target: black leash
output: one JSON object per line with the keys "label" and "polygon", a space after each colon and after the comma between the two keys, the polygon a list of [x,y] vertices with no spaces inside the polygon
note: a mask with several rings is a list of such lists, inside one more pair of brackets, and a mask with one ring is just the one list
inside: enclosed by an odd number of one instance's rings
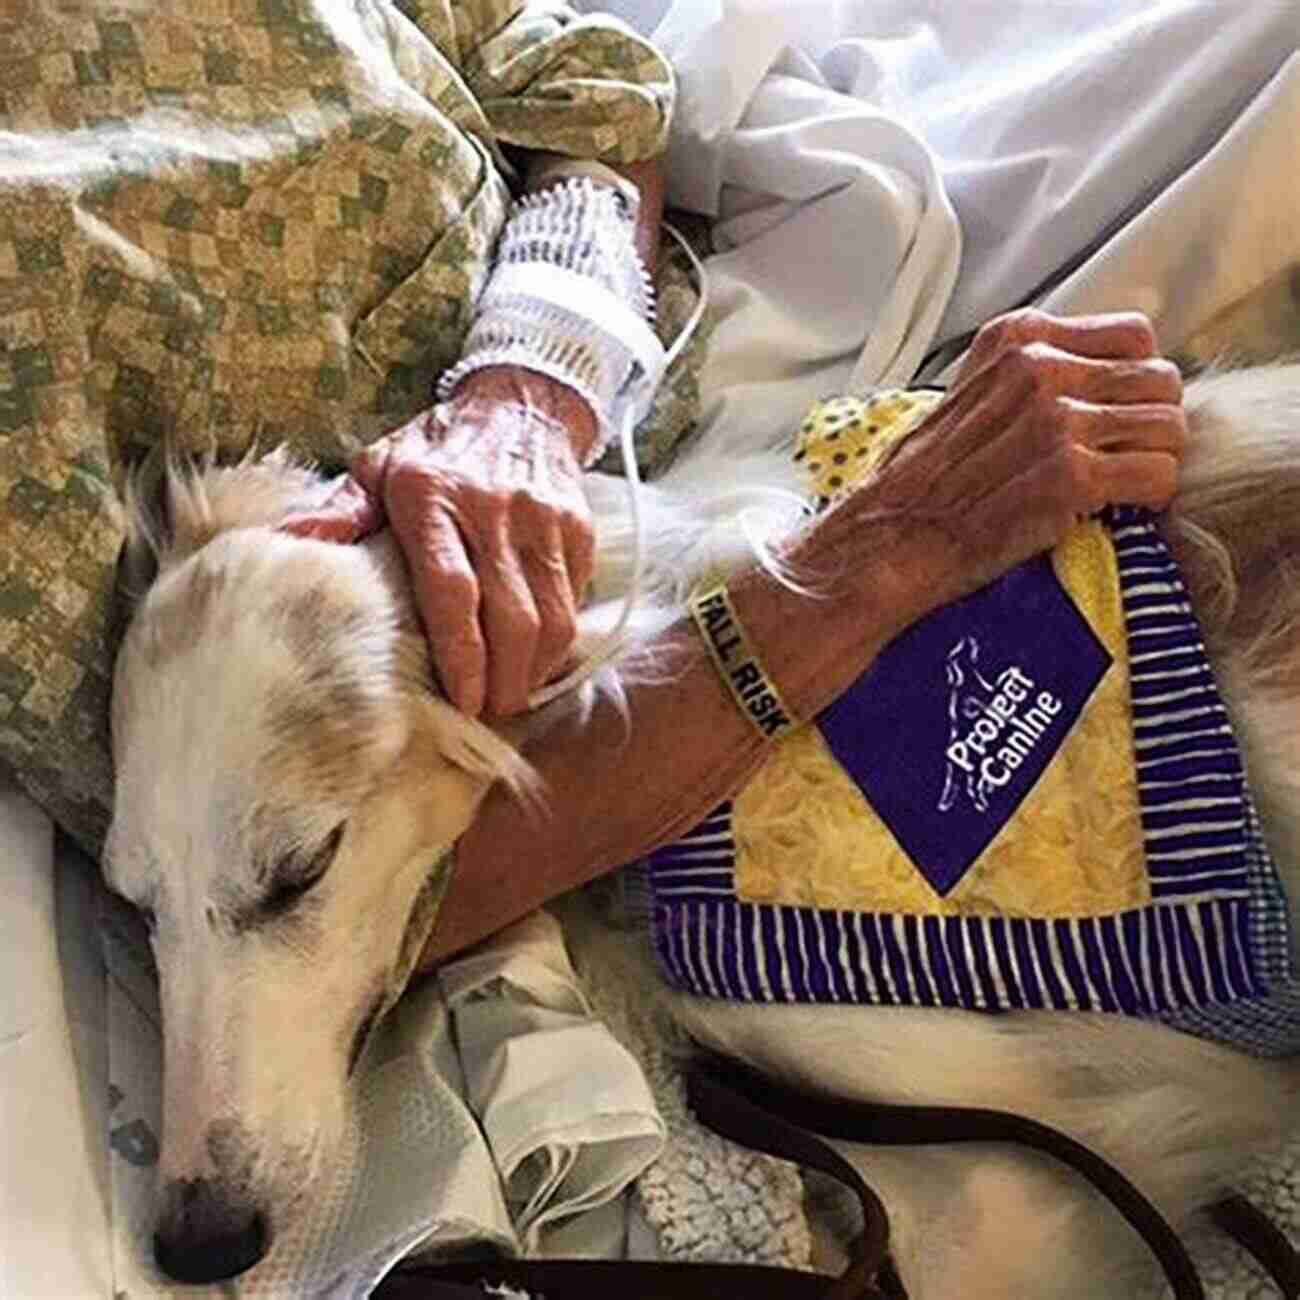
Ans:
{"label": "black leash", "polygon": [[990,1109],[863,1103],[800,1093],[738,1065],[728,1071],[728,1081],[738,1093],[750,1098],[761,1096],[765,1104],[789,1122],[830,1138],[877,1146],[911,1146],[992,1143],[1020,1145],[1046,1154],[1072,1169],[1106,1197],[1144,1241],[1159,1262],[1177,1300],[1205,1300],[1205,1292],[1186,1247],[1156,1208],[1123,1174],[1101,1156],[1061,1132],[1030,1118]]}
{"label": "black leash", "polygon": [[[843,1275],[831,1277],[782,1268],[741,1265],[564,1260],[499,1260],[404,1266],[379,1285],[375,1300],[482,1300],[484,1287],[508,1286],[551,1300],[714,1300],[741,1295],[747,1300],[908,1300],[889,1255],[889,1217],[877,1194],[823,1138],[877,1146],[911,1146],[992,1143],[1026,1146],[1066,1165],[1106,1197],[1155,1255],[1177,1300],[1205,1300],[1205,1290],[1184,1244],[1153,1204],[1113,1164],[1068,1136],[1033,1119],[991,1109],[854,1102],[799,1092],[730,1060],[709,1057],[698,1060],[687,1073],[687,1101],[702,1125],[739,1144],[826,1174],[852,1190],[861,1208],[864,1226]],[[1300,1300],[1300,1256],[1278,1228],[1245,1197],[1235,1193],[1210,1208],[1210,1219],[1254,1256],[1289,1300]]]}
{"label": "black leash", "polygon": [[1210,1207],[1209,1216],[1216,1226],[1253,1256],[1278,1287],[1285,1300],[1300,1300],[1300,1255],[1276,1224],[1246,1197],[1237,1192]]}

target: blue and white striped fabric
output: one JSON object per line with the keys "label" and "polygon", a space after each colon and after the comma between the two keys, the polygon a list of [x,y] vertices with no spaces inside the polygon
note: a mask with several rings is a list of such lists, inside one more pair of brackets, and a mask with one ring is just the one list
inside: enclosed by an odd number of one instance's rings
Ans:
{"label": "blue and white striped fabric", "polygon": [[648,861],[657,952],[668,976],[680,987],[707,996],[759,1002],[823,1002],[955,1007],[991,1011],[1036,1008],[1097,1011],[1150,1017],[1256,1054],[1281,1055],[1300,1051],[1300,983],[1296,980],[1285,899],[1246,792],[1241,758],[1180,576],[1161,535],[1145,512],[1118,508],[1103,515],[1116,553],[1129,662],[1134,761],[1150,902],[1108,914],[1043,918],[976,914],[943,915],[833,909],[746,901],[737,886],[733,807],[726,803],[682,841],[655,852]]}
{"label": "blue and white striped fabric", "polygon": [[1246,819],[1242,766],[1232,729],[1218,692],[1197,624],[1173,559],[1154,525],[1134,511],[1112,511],[1112,530],[1128,636],[1135,759],[1153,898],[1173,899],[1217,891],[1247,892]]}
{"label": "blue and white striped fabric", "polygon": [[1268,992],[1260,996],[1224,1003],[1186,1007],[1162,1014],[1159,1018],[1172,1027],[1233,1046],[1256,1055],[1279,1057],[1300,1054],[1300,976],[1295,967],[1286,897],[1251,808],[1248,858],[1251,880],[1250,921],[1250,944],[1260,982]]}

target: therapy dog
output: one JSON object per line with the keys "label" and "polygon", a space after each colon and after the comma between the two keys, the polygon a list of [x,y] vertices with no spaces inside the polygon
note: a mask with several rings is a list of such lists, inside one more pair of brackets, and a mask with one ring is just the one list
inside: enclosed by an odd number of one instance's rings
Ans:
{"label": "therapy dog", "polygon": [[[329,486],[315,473],[277,456],[225,468],[167,469],[161,513],[135,499],[124,572],[139,591],[117,662],[111,714],[118,785],[104,868],[108,884],[146,912],[158,966],[164,1024],[164,1110],[156,1252],[162,1268],[182,1281],[214,1281],[252,1268],[337,1147],[348,1112],[352,1077],[372,1029],[400,995],[424,940],[442,881],[437,869],[495,780],[533,794],[521,748],[535,720],[493,730],[458,713],[433,690],[426,644],[400,553],[386,532],[347,547],[286,535],[276,523],[321,501]],[[1176,1223],[1216,1196],[1246,1158],[1283,1136],[1295,1106],[1300,1070],[1141,1017],[1036,1009],[995,1016],[945,1008],[751,1005],[671,993],[647,967],[672,1015],[700,1040],[797,1084],[861,1098],[998,1107],[1049,1123],[1108,1156]],[[1162,527],[1181,561],[1269,843],[1293,899],[1300,891],[1300,562],[1300,365],[1210,376],[1187,387],[1190,444],[1178,495]],[[1133,1258],[1128,1230],[1104,1204],[1038,1157],[1000,1150],[856,1153],[891,1209],[898,1266],[912,1298],[1111,1295]],[[785,452],[721,466],[697,453],[645,492],[654,621],[671,618],[699,573],[753,563],[754,516],[709,499],[716,483],[798,491],[805,485]],[[584,622],[584,637],[602,637],[629,572],[630,534],[620,485],[590,475],[598,543],[597,606]],[[957,713],[995,693],[998,674],[967,645],[950,665]],[[986,785],[950,763],[948,801],[986,798]],[[790,526],[782,507],[769,531]]]}

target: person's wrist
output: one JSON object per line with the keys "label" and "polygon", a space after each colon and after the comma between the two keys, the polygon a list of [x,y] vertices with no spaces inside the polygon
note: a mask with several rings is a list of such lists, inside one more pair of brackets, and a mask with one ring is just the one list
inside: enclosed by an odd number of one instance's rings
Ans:
{"label": "person's wrist", "polygon": [[791,712],[804,721],[816,716],[856,680],[895,637],[946,601],[947,575],[952,563],[951,540],[940,529],[914,525],[906,517],[875,508],[865,492],[860,500],[850,499],[791,540],[782,560],[799,589],[792,589],[761,570],[750,571],[729,584],[735,610]]}
{"label": "person's wrist", "polygon": [[517,365],[490,365],[472,372],[459,382],[448,399],[453,408],[469,407],[481,404],[509,404],[537,414],[546,421],[562,427],[578,465],[585,464],[599,436],[597,419],[589,403],[571,386],[549,375]]}

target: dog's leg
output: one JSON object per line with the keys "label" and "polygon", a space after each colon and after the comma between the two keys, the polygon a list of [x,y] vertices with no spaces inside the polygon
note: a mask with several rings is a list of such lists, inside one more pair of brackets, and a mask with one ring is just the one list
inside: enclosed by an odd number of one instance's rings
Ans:
{"label": "dog's leg", "polygon": [[1038,1119],[1091,1146],[1131,1175],[1138,1170],[1142,1189],[1178,1220],[1197,1207],[1203,1187],[1229,1175],[1244,1153],[1276,1139],[1286,1126],[1300,1081],[1295,1067],[1264,1061],[1144,1021],[1102,1014],[1037,1012],[998,1016],[924,1009],[737,1004],[665,992],[673,1016],[694,1038],[809,1090],[857,1099],[997,1108]]}
{"label": "dog's leg", "polygon": [[[987,1017],[973,1014],[842,1007],[755,1006],[664,994],[679,1026],[698,1041],[814,1093],[867,1100],[997,1108],[1036,1118],[1097,1151],[1126,1173],[1177,1227],[1230,1185],[1250,1155],[1277,1141],[1289,1126],[1300,1088],[1296,1068],[1261,1061],[1142,1021],[1079,1013]],[[1072,1171],[1032,1152],[989,1146],[938,1150],[853,1149],[851,1157],[891,1210],[902,1276],[916,1300],[999,1300],[1007,1296],[1097,1298],[1134,1293],[1120,1281],[1151,1266],[1147,1249],[1107,1202]]]}

